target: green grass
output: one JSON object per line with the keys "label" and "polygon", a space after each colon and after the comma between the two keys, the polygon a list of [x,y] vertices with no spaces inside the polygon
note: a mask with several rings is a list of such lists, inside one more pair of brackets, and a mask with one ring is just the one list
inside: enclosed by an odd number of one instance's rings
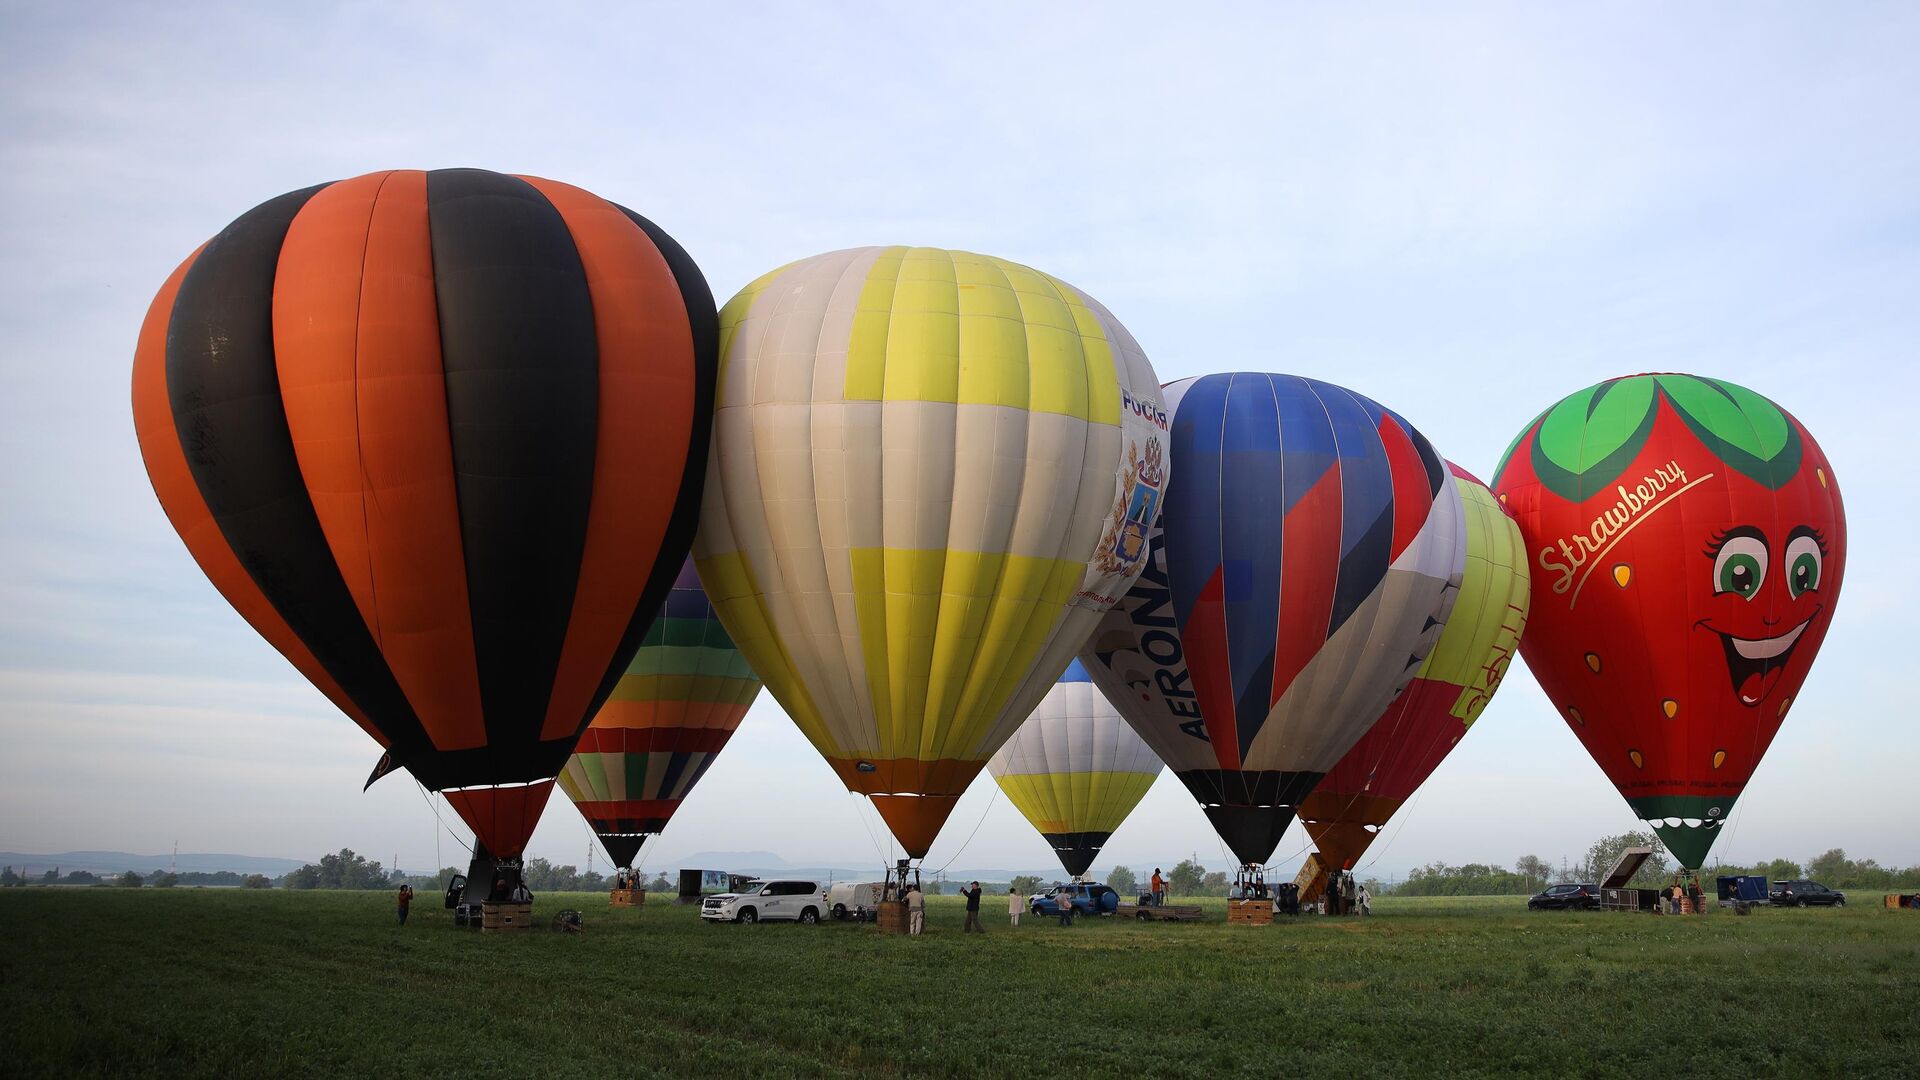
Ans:
{"label": "green grass", "polygon": [[389,894],[16,888],[0,895],[0,1074],[339,1075],[453,1069],[463,1076],[936,1074],[960,1076],[1051,1075],[1447,1076],[1537,1073],[1912,1076],[1920,1053],[1920,913],[1871,907],[1680,918],[1588,913],[1527,913],[1520,898],[1382,898],[1372,919],[1303,917],[1264,928],[1225,925],[1222,901],[1205,901],[1215,921],[1196,925],[1082,921],[1070,931],[1034,917],[1010,932],[1000,897],[985,937],[962,936],[958,898],[929,898],[929,933],[915,941],[849,925],[701,925],[693,908],[664,904],[610,911],[603,895],[542,895],[536,922],[567,906],[585,912],[586,934],[483,935],[461,930],[423,893],[408,927],[395,927]]}

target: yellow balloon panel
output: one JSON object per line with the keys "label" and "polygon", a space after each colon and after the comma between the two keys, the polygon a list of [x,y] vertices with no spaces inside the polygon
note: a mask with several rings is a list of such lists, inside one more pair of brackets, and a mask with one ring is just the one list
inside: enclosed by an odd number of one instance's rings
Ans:
{"label": "yellow balloon panel", "polygon": [[1456,483],[1467,520],[1467,555],[1458,596],[1452,613],[1417,677],[1461,688],[1450,713],[1469,727],[1487,704],[1504,675],[1525,625],[1530,601],[1530,575],[1519,530],[1483,484],[1470,476]]}

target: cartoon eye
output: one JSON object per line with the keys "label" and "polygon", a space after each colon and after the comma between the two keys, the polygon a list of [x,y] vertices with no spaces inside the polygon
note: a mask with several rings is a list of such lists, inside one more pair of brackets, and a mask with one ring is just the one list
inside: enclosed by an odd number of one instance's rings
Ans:
{"label": "cartoon eye", "polygon": [[1822,569],[1823,555],[1818,538],[1809,531],[1797,531],[1790,539],[1785,552],[1785,559],[1787,563],[1787,586],[1790,597],[1797,597],[1807,592],[1817,591]]}
{"label": "cartoon eye", "polygon": [[1744,532],[1736,532],[1726,535],[1714,556],[1713,583],[1716,594],[1733,593],[1748,601],[1758,593],[1766,573],[1768,555],[1762,537]]}

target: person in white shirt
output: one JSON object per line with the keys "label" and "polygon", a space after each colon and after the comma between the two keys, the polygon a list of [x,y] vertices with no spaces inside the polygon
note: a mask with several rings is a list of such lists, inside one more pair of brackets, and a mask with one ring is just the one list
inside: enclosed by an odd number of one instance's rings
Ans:
{"label": "person in white shirt", "polygon": [[909,918],[909,933],[913,935],[921,934],[924,922],[924,895],[916,882],[906,893],[906,900]]}

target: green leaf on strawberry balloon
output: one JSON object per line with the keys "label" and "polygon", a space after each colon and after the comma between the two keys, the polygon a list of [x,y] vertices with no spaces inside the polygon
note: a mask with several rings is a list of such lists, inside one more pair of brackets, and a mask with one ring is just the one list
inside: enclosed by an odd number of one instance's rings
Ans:
{"label": "green leaf on strawberry balloon", "polygon": [[1536,475],[1554,494],[1576,503],[1609,488],[1639,454],[1651,432],[1655,415],[1656,389],[1654,380],[1643,375],[1605,381],[1566,397],[1550,409],[1538,427],[1530,457]]}
{"label": "green leaf on strawberry balloon", "polygon": [[1656,377],[1665,396],[1701,443],[1741,474],[1775,491],[1792,480],[1801,466],[1802,445],[1797,429],[1782,410],[1768,399],[1741,386],[1719,380],[1683,375],[1662,375]]}

